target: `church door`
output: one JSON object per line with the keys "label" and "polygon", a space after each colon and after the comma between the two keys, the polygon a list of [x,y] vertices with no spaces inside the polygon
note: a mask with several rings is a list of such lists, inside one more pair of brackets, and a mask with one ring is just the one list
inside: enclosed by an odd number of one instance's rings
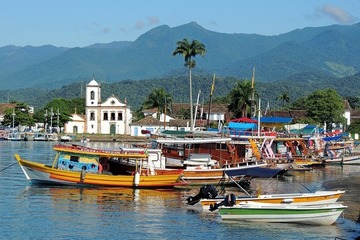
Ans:
{"label": "church door", "polygon": [[116,125],[115,124],[111,124],[110,127],[110,134],[115,134],[116,132]]}

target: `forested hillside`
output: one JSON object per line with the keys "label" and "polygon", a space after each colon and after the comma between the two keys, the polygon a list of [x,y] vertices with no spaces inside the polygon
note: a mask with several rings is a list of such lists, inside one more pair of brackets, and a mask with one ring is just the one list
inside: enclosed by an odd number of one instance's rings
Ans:
{"label": "forested hillside", "polygon": [[[171,28],[166,25],[157,27],[145,33],[133,42],[120,41],[107,44],[96,44],[83,48],[57,48],[53,46],[27,47],[8,46],[0,48],[0,90],[10,89],[31,88],[35,87],[49,89],[59,88],[67,84],[80,83],[95,74],[96,78],[104,83],[110,84],[125,80],[162,79],[166,76],[182,76],[177,73],[183,71],[184,58],[177,56],[171,56],[176,47],[176,42],[185,38],[195,39],[203,43],[207,49],[204,57],[196,56],[197,72],[210,75],[214,73],[220,76],[245,79],[250,77],[253,66],[257,67],[256,79],[260,82],[291,81],[296,76],[306,74],[310,72],[330,76],[330,78],[352,76],[360,71],[360,45],[358,41],[360,37],[360,23],[349,25],[335,25],[322,27],[298,29],[281,35],[271,36],[238,33],[234,34],[227,34],[210,31],[193,22],[186,24]],[[297,82],[290,82],[297,85]]]}
{"label": "forested hillside", "polygon": [[[261,82],[255,81],[255,87],[257,93],[263,101],[263,106],[265,106],[265,102],[269,101],[271,108],[274,109],[280,106],[280,101],[275,99],[281,94],[287,93],[292,102],[301,97],[306,96],[319,89],[332,88],[336,90],[341,96],[346,97],[348,96],[359,97],[360,81],[360,74],[352,76],[337,79],[316,73],[309,72],[292,76],[291,79],[275,82]],[[188,76],[185,70],[181,77],[169,77],[158,79],[140,80],[134,81],[126,80],[114,83],[106,83],[98,81],[102,87],[102,101],[113,94],[122,101],[126,100],[131,105],[133,110],[138,109],[152,90],[155,88],[163,88],[173,96],[175,102],[188,102],[189,85],[188,80]],[[85,88],[86,82],[81,82],[64,86],[58,89],[48,90],[32,88],[7,91],[0,91],[0,102],[6,102],[14,100],[28,103],[36,108],[41,108],[48,102],[55,98],[62,98],[69,99],[77,97],[85,96]],[[195,101],[199,90],[201,90],[200,103],[208,102],[213,75],[199,75],[193,74],[193,92]],[[241,80],[236,78],[218,76],[215,82],[214,99],[221,97],[226,96],[234,86],[235,82]],[[250,76],[247,80],[251,80]]]}

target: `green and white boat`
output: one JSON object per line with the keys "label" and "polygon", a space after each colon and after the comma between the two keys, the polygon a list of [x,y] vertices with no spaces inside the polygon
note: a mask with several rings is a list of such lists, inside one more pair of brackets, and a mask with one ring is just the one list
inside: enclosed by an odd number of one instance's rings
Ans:
{"label": "green and white boat", "polygon": [[231,206],[223,206],[219,207],[219,211],[220,215],[223,220],[234,220],[258,222],[267,222],[290,223],[296,223],[316,225],[330,225],[334,223],[340,215],[347,207],[339,203],[325,204],[305,205],[272,204],[254,203],[250,203],[240,204],[242,203]]}

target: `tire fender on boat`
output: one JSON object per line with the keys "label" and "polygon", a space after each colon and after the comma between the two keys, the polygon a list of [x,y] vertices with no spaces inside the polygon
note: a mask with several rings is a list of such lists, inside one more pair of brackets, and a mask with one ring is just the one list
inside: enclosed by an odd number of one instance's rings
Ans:
{"label": "tire fender on boat", "polygon": [[108,162],[105,162],[101,164],[102,166],[102,171],[109,171],[110,170],[110,166]]}
{"label": "tire fender on boat", "polygon": [[136,172],[134,176],[134,186],[138,186],[140,182],[140,173]]}
{"label": "tire fender on boat", "polygon": [[98,164],[98,173],[102,173],[103,169],[103,168],[102,164]]}

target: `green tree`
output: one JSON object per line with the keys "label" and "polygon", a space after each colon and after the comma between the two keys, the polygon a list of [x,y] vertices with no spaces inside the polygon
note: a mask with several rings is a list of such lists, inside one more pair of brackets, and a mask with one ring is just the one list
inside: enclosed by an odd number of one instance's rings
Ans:
{"label": "green tree", "polygon": [[76,112],[78,114],[85,114],[85,98],[66,99],[60,98],[56,98],[46,104],[45,107],[37,111],[34,115],[35,121],[45,123],[43,124],[48,124],[52,123],[52,126],[57,126],[59,123],[59,127],[64,127],[65,123],[69,121],[72,114]]}
{"label": "green tree", "polygon": [[353,134],[358,133],[360,132],[360,120],[355,120],[357,121],[352,122],[347,129],[347,131]]}
{"label": "green tree", "polygon": [[189,108],[181,108],[178,112],[177,118],[182,119],[189,119],[190,117],[190,112]]}
{"label": "green tree", "polygon": [[235,84],[234,88],[230,91],[229,95],[229,99],[230,103],[228,107],[228,110],[234,113],[234,118],[241,117],[246,117],[247,115],[247,106],[251,106],[252,90],[252,86],[250,81],[246,80],[242,81],[237,81]]}
{"label": "green tree", "polygon": [[15,103],[16,105],[14,109],[10,108],[5,110],[3,125],[6,126],[16,127],[20,125],[23,126],[31,126],[35,123],[34,122],[33,118],[29,112],[30,109],[28,105],[24,103],[14,101],[10,103]]}
{"label": "green tree", "polygon": [[345,100],[347,100],[349,104],[352,109],[358,109],[360,106],[360,98],[358,97],[351,96],[347,96],[346,98],[345,96]]}
{"label": "green tree", "polygon": [[183,40],[177,42],[177,46],[175,50],[172,55],[174,56],[178,55],[182,55],[184,58],[185,62],[184,66],[188,68],[189,74],[189,92],[190,98],[189,96],[190,106],[190,128],[192,132],[193,130],[193,111],[192,90],[192,82],[191,69],[195,67],[196,63],[193,59],[197,55],[205,56],[206,50],[205,45],[197,40],[194,40],[190,43],[188,39],[184,38]]}
{"label": "green tree", "polygon": [[344,102],[341,96],[333,89],[322,89],[324,90],[319,90],[308,96],[305,101],[305,108],[307,112],[307,116],[312,119],[316,122],[320,124],[326,123],[328,127],[331,126],[331,123],[344,123],[344,116],[343,118],[344,111]]}
{"label": "green tree", "polygon": [[154,88],[147,98],[143,104],[144,108],[146,109],[153,108],[157,108],[157,119],[159,119],[160,115],[159,113],[163,113],[165,109],[165,105],[168,111],[169,110],[172,102],[172,96],[162,88]]}
{"label": "green tree", "polygon": [[144,118],[145,117],[143,111],[143,106],[142,106],[136,110],[132,113],[132,122],[136,122]]}
{"label": "green tree", "polygon": [[276,98],[276,100],[280,100],[281,102],[281,106],[284,107],[285,102],[288,103],[290,102],[290,98],[287,92],[285,92],[281,94]]}
{"label": "green tree", "polygon": [[295,101],[291,103],[290,109],[295,110],[305,110],[305,105],[307,98],[308,97],[303,97],[299,98]]}

